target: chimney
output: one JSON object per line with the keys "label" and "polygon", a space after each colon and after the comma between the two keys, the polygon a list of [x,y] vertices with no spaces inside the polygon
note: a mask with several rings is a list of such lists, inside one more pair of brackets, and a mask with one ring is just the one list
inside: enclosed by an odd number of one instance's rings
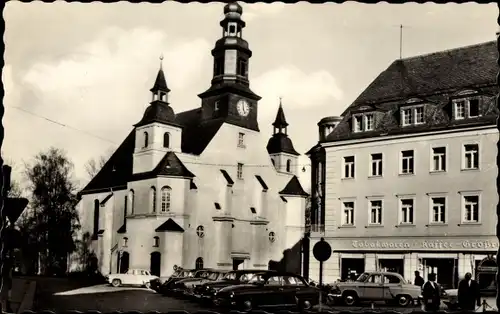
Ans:
{"label": "chimney", "polygon": [[330,116],[322,119],[318,122],[319,137],[319,141],[324,141],[326,138],[342,120],[344,118],[341,116]]}

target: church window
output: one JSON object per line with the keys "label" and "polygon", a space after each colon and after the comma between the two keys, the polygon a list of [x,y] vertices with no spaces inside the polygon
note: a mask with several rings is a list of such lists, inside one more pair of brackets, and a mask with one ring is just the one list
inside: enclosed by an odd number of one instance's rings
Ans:
{"label": "church window", "polygon": [[130,209],[130,214],[133,214],[135,209],[134,206],[135,208],[135,196],[134,191],[132,188],[129,192]]}
{"label": "church window", "polygon": [[238,163],[237,166],[237,178],[241,180],[243,179],[243,165],[242,163]]}
{"label": "church window", "polygon": [[161,193],[161,198],[162,196],[161,203],[161,210],[162,212],[166,212],[170,211],[171,205],[171,188],[168,186],[166,186],[162,188]]}
{"label": "church window", "polygon": [[236,27],[233,23],[233,25],[230,25],[229,28],[229,35],[231,36],[235,35],[236,31]]}
{"label": "church window", "polygon": [[273,232],[269,232],[269,241],[272,243],[274,243],[276,239],[275,233]]}
{"label": "church window", "polygon": [[94,237],[96,237],[98,233],[99,229],[99,211],[100,203],[98,199],[97,198],[94,202],[94,227],[93,231]]}
{"label": "church window", "polygon": [[196,232],[196,233],[199,238],[203,238],[204,236],[204,227],[200,225],[200,226],[197,227]]}
{"label": "church window", "polygon": [[239,133],[238,136],[238,147],[244,148],[245,147],[244,140],[244,135],[246,134],[242,133]]}
{"label": "church window", "polygon": [[144,132],[144,147],[142,148],[147,148],[149,143],[148,144],[149,140],[149,134],[146,132]]}
{"label": "church window", "polygon": [[237,71],[238,75],[245,76],[247,75],[247,61],[243,60],[244,59],[239,59],[238,64],[238,66]]}
{"label": "church window", "polygon": [[153,239],[153,247],[159,247],[159,237],[157,236],[156,235]]}
{"label": "church window", "polygon": [[167,132],[165,132],[163,138],[163,147],[165,148],[169,148],[170,144],[170,134]]}
{"label": "church window", "polygon": [[128,197],[129,196],[125,195],[124,200],[124,224],[126,221],[126,217],[128,213]]}
{"label": "church window", "polygon": [[219,101],[215,101],[214,106],[214,111],[218,111],[219,109]]}
{"label": "church window", "polygon": [[198,270],[203,269],[204,265],[204,263],[203,258],[199,257],[198,257],[195,262],[195,269]]}
{"label": "church window", "polygon": [[124,240],[122,242],[122,246],[125,247],[127,247],[128,242],[128,238],[126,237],[125,237],[121,240]]}
{"label": "church window", "polygon": [[214,76],[221,75],[224,73],[224,59],[223,57],[219,57],[215,59],[214,64]]}
{"label": "church window", "polygon": [[286,163],[286,170],[287,172],[291,172],[291,161],[289,158]]}
{"label": "church window", "polygon": [[151,200],[152,212],[155,213],[156,211],[156,189],[155,187],[151,187]]}

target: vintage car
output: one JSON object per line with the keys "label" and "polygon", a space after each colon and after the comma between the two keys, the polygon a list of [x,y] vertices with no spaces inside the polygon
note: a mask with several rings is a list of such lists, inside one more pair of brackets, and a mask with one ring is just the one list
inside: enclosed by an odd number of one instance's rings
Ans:
{"label": "vintage car", "polygon": [[126,273],[120,274],[111,274],[105,277],[106,279],[112,286],[117,287],[124,285],[137,285],[144,286],[150,288],[150,281],[158,278],[157,276],[153,276],[148,270],[138,269],[129,269]]}
{"label": "vintage car", "polygon": [[158,292],[159,292],[161,285],[171,279],[181,277],[183,274],[183,272],[188,272],[185,270],[179,269],[175,271],[174,272],[171,276],[169,276],[161,277],[153,279],[150,282],[150,288],[155,291]]}
{"label": "vintage car", "polygon": [[160,286],[159,291],[162,295],[170,295],[172,291],[171,290],[172,286],[178,281],[183,279],[190,278],[194,277],[197,271],[197,270],[182,269],[180,273],[175,277],[171,277]]}
{"label": "vintage car", "polygon": [[214,282],[223,278],[227,271],[219,270],[208,270],[205,272],[201,272],[199,277],[189,278],[184,279],[177,282],[174,289],[180,288],[183,295],[187,297],[194,297],[194,290],[197,285],[201,285],[210,282]]}
{"label": "vintage car", "polygon": [[227,273],[219,280],[211,282],[207,282],[203,284],[195,286],[194,291],[194,296],[198,299],[212,301],[213,299],[214,293],[225,287],[233,285],[237,285],[247,283],[254,275],[258,273],[263,273],[267,271],[263,270],[235,270]]}
{"label": "vintage car", "polygon": [[419,300],[421,293],[421,288],[417,286],[407,283],[405,279],[398,273],[386,272],[365,272],[358,277],[355,281],[349,282],[342,282],[334,284],[329,295],[335,299],[341,301],[347,305],[354,305],[361,301],[384,301],[388,303],[396,303],[400,306],[407,306],[413,303],[413,300]]}
{"label": "vintage car", "polygon": [[188,274],[188,277],[182,278],[176,278],[172,280],[167,284],[166,283],[164,292],[166,292],[165,295],[169,295],[180,296],[184,295],[184,289],[185,285],[183,282],[184,280],[189,279],[200,280],[198,279],[206,278],[209,274],[209,272],[213,272],[213,270],[209,269],[200,269],[202,270],[197,270],[193,271]]}
{"label": "vintage car", "polygon": [[214,294],[214,305],[230,311],[233,309],[248,312],[257,308],[274,308],[278,307],[282,308],[291,307],[301,310],[308,310],[319,303],[319,295],[320,291],[318,288],[309,286],[302,277],[292,273],[282,272],[266,272],[254,275],[246,284],[234,285],[223,288],[218,291]]}

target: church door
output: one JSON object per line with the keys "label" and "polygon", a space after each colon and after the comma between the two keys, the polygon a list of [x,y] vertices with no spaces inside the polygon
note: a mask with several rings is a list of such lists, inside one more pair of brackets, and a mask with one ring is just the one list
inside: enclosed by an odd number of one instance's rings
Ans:
{"label": "church door", "polygon": [[117,273],[125,273],[128,271],[129,265],[129,253],[124,251],[123,253],[122,251],[121,257],[119,253],[118,257],[118,261],[117,266],[118,264]]}
{"label": "church door", "polygon": [[161,253],[157,252],[153,252],[152,254],[151,252],[150,263],[150,271],[152,275],[160,277],[161,267]]}

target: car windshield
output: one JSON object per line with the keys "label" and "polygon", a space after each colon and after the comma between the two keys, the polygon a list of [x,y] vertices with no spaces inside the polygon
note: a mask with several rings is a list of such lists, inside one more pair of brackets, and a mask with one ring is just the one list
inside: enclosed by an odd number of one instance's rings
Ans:
{"label": "car windshield", "polygon": [[265,281],[262,275],[258,274],[256,275],[255,275],[247,282],[252,283],[264,283]]}
{"label": "car windshield", "polygon": [[189,278],[194,276],[194,273],[190,271],[183,271],[181,276],[179,277],[184,277]]}
{"label": "car windshield", "polygon": [[356,280],[358,282],[365,282],[369,276],[369,274],[368,273],[364,273],[360,275]]}
{"label": "car windshield", "polygon": [[232,272],[228,272],[230,273],[226,273],[223,277],[222,280],[235,280],[236,278],[236,273]]}
{"label": "car windshield", "polygon": [[251,279],[252,279],[255,274],[253,273],[245,273],[243,274],[239,277],[239,281],[243,282],[247,282]]}
{"label": "car windshield", "polygon": [[198,271],[200,272],[196,272],[194,276],[196,278],[206,278],[207,276],[207,272],[203,271]]}
{"label": "car windshield", "polygon": [[214,272],[213,273],[209,273],[207,279],[212,280],[217,280],[220,275],[220,273]]}

